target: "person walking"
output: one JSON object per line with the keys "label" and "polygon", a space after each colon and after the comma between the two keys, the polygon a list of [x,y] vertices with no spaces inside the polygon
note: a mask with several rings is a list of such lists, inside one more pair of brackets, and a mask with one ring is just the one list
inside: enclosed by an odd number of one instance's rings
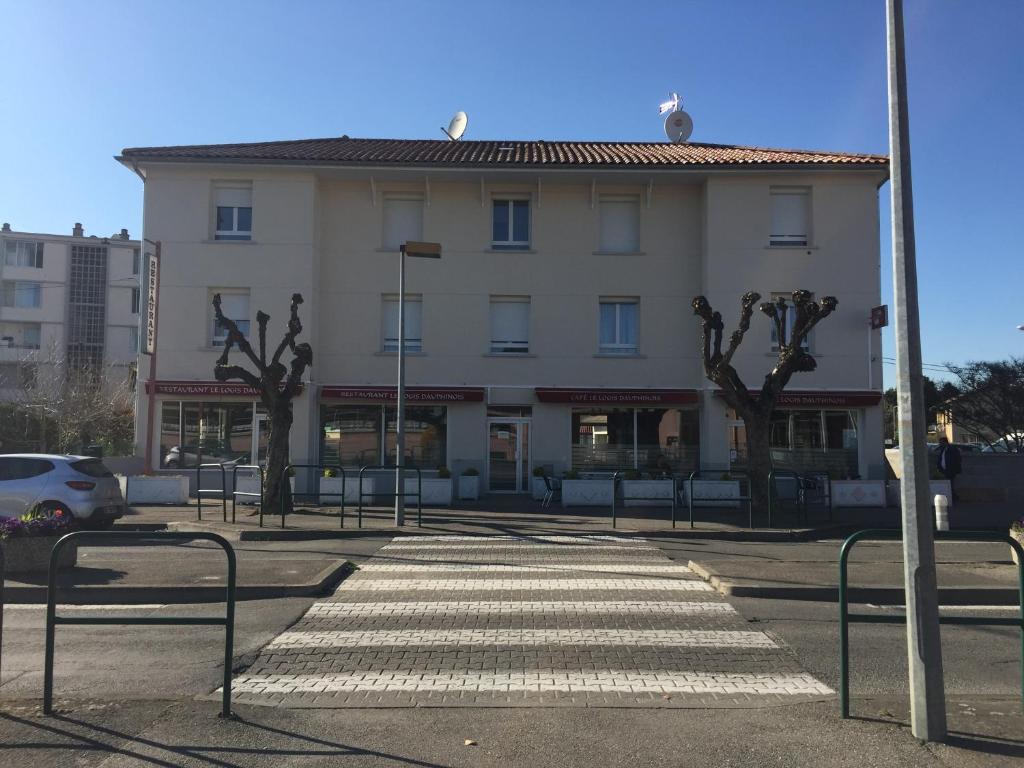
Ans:
{"label": "person walking", "polygon": [[951,501],[955,503],[958,499],[955,487],[955,477],[962,472],[962,462],[960,450],[954,445],[949,443],[947,437],[941,437],[939,441],[938,458],[938,467],[943,476],[949,480],[952,498]]}

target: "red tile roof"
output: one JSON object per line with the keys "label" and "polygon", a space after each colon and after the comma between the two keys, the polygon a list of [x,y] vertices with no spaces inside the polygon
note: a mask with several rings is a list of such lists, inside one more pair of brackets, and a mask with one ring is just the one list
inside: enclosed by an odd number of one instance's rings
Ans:
{"label": "red tile roof", "polygon": [[157,161],[395,166],[528,167],[546,168],[575,167],[629,169],[731,166],[825,165],[887,167],[888,157],[881,155],[762,148],[699,143],[532,141],[472,141],[377,139],[355,139],[344,137],[334,138],[235,144],[177,146],[124,149],[120,159],[127,161]]}

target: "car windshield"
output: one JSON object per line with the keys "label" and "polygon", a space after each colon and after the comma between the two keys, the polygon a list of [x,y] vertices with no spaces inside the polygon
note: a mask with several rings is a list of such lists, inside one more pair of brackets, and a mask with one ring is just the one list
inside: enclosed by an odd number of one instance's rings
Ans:
{"label": "car windshield", "polygon": [[105,478],[113,476],[109,469],[98,459],[85,459],[70,463],[70,467],[78,472],[92,477]]}

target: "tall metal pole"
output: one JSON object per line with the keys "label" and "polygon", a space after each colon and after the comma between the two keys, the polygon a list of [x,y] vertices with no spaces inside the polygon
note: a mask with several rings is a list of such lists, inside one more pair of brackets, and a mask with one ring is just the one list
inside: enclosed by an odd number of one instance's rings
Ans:
{"label": "tall metal pole", "polygon": [[[161,240],[153,243],[155,251],[145,263],[145,267],[148,287],[150,288],[147,307],[147,332],[150,321],[153,328],[153,337],[152,346],[149,350],[149,368],[147,384],[147,416],[146,441],[144,453],[144,474],[153,474],[153,447],[156,395],[156,357],[158,322],[160,269],[161,265]],[[151,242],[145,239],[143,244]],[[149,314],[152,313],[151,321]]]}
{"label": "tall metal pole", "polygon": [[933,529],[928,498],[929,480],[923,389],[911,173],[902,0],[887,0],[887,35],[894,302],[899,432],[903,473],[901,494],[912,735],[926,741],[944,741],[947,732],[937,593]]}
{"label": "tall metal pole", "polygon": [[399,303],[398,324],[398,368],[396,436],[396,462],[394,522],[396,526],[404,526],[404,481],[403,474],[405,433],[404,429],[405,369],[405,269],[406,249],[404,243],[400,249]]}

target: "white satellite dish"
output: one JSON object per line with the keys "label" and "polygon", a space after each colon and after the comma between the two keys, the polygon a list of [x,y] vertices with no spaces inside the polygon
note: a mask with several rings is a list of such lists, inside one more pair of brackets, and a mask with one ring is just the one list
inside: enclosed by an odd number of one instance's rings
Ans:
{"label": "white satellite dish", "polygon": [[463,136],[468,124],[468,115],[463,111],[458,111],[452,118],[447,129],[442,127],[441,129],[448,137],[452,141],[457,141]]}
{"label": "white satellite dish", "polygon": [[692,133],[693,129],[693,122],[691,118],[685,111],[677,109],[669,114],[665,121],[664,128],[667,138],[674,143],[679,143],[686,142]]}

